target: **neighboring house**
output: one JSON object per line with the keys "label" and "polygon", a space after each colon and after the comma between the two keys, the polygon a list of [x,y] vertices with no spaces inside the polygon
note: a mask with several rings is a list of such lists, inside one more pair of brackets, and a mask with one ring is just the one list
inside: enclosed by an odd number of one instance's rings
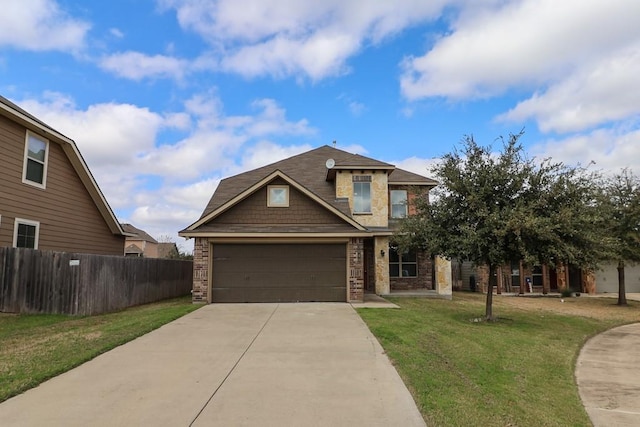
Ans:
{"label": "neighboring house", "polygon": [[130,224],[124,223],[120,225],[126,234],[125,249],[125,256],[152,258],[158,258],[158,241],[144,231],[137,228]]}
{"label": "neighboring house", "polygon": [[396,290],[422,289],[450,296],[451,290],[447,274],[448,261],[436,259],[442,266],[435,275],[433,258],[423,253],[412,253],[399,256],[390,242],[395,220],[413,212],[413,197],[428,197],[428,191],[438,183],[430,179],[398,168],[393,165],[330,147],[324,146],[302,154],[222,180],[199,220],[180,232],[181,237],[194,238],[194,275],[193,302],[351,301],[362,301],[366,292],[388,294]]}
{"label": "neighboring house", "polygon": [[[602,267],[595,272],[595,281],[597,285],[597,293],[603,293],[607,292],[612,293],[617,293],[619,289],[618,274],[617,267],[618,263],[611,262],[603,265]],[[625,267],[625,291],[631,293],[640,293],[640,264],[627,263]]]}
{"label": "neighboring house", "polygon": [[166,259],[176,259],[180,258],[180,253],[176,244],[172,242],[163,242],[158,244],[158,257]]}
{"label": "neighboring house", "polygon": [[[497,269],[497,281],[499,288],[495,292],[520,293],[540,293],[559,292],[565,289],[592,294],[618,291],[618,282],[617,263],[606,263],[597,270],[593,272],[584,271],[572,265],[560,264],[552,267],[547,265],[529,266],[521,262],[516,261]],[[487,266],[474,267],[472,263],[467,261],[463,262],[453,261],[452,266],[454,287],[463,290],[486,292],[489,276]],[[640,292],[640,266],[628,265],[625,270],[627,292]]]}
{"label": "neighboring house", "polygon": [[74,141],[63,135],[5,98],[0,96],[0,242],[0,246],[9,246],[69,252],[116,255],[123,255],[124,234],[112,211],[89,170]]}

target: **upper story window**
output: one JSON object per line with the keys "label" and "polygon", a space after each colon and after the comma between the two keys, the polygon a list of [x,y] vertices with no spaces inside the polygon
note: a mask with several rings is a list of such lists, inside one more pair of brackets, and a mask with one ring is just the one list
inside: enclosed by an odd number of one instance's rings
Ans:
{"label": "upper story window", "polygon": [[371,213],[371,175],[353,175],[353,209],[354,213]]}
{"label": "upper story window", "polygon": [[390,194],[391,204],[391,218],[402,218],[407,217],[408,213],[407,194],[407,190],[391,190]]}
{"label": "upper story window", "polygon": [[39,231],[40,222],[33,221],[16,218],[15,221],[13,246],[19,248],[27,248],[38,249]]}
{"label": "upper story window", "polygon": [[289,187],[286,185],[269,185],[267,191],[267,207],[289,207]]}
{"label": "upper story window", "polygon": [[27,131],[26,135],[25,152],[22,182],[42,188],[46,188],[47,161],[48,157],[48,149],[49,141],[37,135]]}

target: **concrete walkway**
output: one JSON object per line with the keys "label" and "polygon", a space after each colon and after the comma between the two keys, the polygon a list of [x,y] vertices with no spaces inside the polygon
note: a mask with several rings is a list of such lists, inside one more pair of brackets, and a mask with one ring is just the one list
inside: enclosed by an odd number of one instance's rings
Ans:
{"label": "concrete walkway", "polygon": [[425,426],[424,422],[411,396],[375,338],[349,304],[240,304],[208,305],[159,329],[100,356],[25,393],[0,404],[0,426],[337,426]]}
{"label": "concrete walkway", "polygon": [[584,405],[595,427],[603,426],[640,426],[640,322],[615,328],[598,335],[589,340],[582,349],[578,358],[575,373],[580,395]]}

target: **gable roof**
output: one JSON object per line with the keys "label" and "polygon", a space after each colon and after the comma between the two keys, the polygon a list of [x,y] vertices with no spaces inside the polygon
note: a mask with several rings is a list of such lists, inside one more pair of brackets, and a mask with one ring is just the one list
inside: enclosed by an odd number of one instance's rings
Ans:
{"label": "gable roof", "polygon": [[249,171],[222,180],[213,195],[202,214],[201,219],[276,170],[280,171],[320,198],[348,216],[350,216],[348,201],[344,199],[335,199],[335,189],[332,183],[326,180],[327,174],[326,160],[331,159],[335,161],[334,169],[374,169],[383,170],[394,173],[400,171],[401,177],[406,178],[411,175],[411,181],[417,183],[421,180],[426,185],[430,184],[435,185],[435,181],[396,168],[391,164],[341,150],[326,145],[316,149]]}
{"label": "gable roof", "polygon": [[96,182],[74,141],[54,129],[26,111],[4,97],[0,95],[0,114],[53,142],[59,144],[62,148],[79,177],[112,233],[118,235],[125,235],[113,212]]}
{"label": "gable roof", "polygon": [[124,222],[121,226],[125,233],[128,234],[127,240],[141,240],[152,243],[158,243],[156,239],[155,239],[143,230],[137,228],[132,225]]}
{"label": "gable roof", "polygon": [[242,192],[205,214],[197,221],[185,230],[191,231],[211,220],[237,203],[275,179],[280,178],[284,180],[301,192],[315,201],[354,227],[359,230],[364,231],[366,228],[353,219],[348,211],[348,204],[346,214],[343,209],[345,200],[332,198],[336,204],[340,204],[340,208],[320,197],[278,169],[277,169],[270,174],[246,188]]}

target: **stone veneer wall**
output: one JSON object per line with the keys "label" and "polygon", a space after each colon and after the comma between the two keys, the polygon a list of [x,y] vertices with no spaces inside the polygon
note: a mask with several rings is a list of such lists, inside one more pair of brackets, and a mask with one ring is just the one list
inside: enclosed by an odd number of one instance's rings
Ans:
{"label": "stone veneer wall", "polygon": [[363,238],[350,238],[347,249],[348,265],[348,302],[364,301],[364,242]]}
{"label": "stone veneer wall", "polygon": [[424,289],[433,290],[435,289],[433,281],[433,261],[430,256],[430,255],[424,252],[418,252],[417,263],[418,273],[418,277],[406,277],[390,278],[391,291],[406,290],[411,290]]}
{"label": "stone veneer wall", "polygon": [[386,173],[379,171],[376,172],[363,170],[363,172],[354,173],[347,171],[337,171],[336,178],[336,198],[348,198],[352,210],[353,208],[353,186],[352,175],[366,175],[371,176],[371,213],[363,214],[354,214],[353,217],[359,223],[366,226],[372,226],[387,227],[389,214],[388,177]]}
{"label": "stone veneer wall", "polygon": [[193,265],[194,271],[193,278],[192,301],[194,303],[208,303],[208,277],[209,255],[209,250],[210,246],[207,238],[202,238],[196,237],[195,239],[193,255]]}

